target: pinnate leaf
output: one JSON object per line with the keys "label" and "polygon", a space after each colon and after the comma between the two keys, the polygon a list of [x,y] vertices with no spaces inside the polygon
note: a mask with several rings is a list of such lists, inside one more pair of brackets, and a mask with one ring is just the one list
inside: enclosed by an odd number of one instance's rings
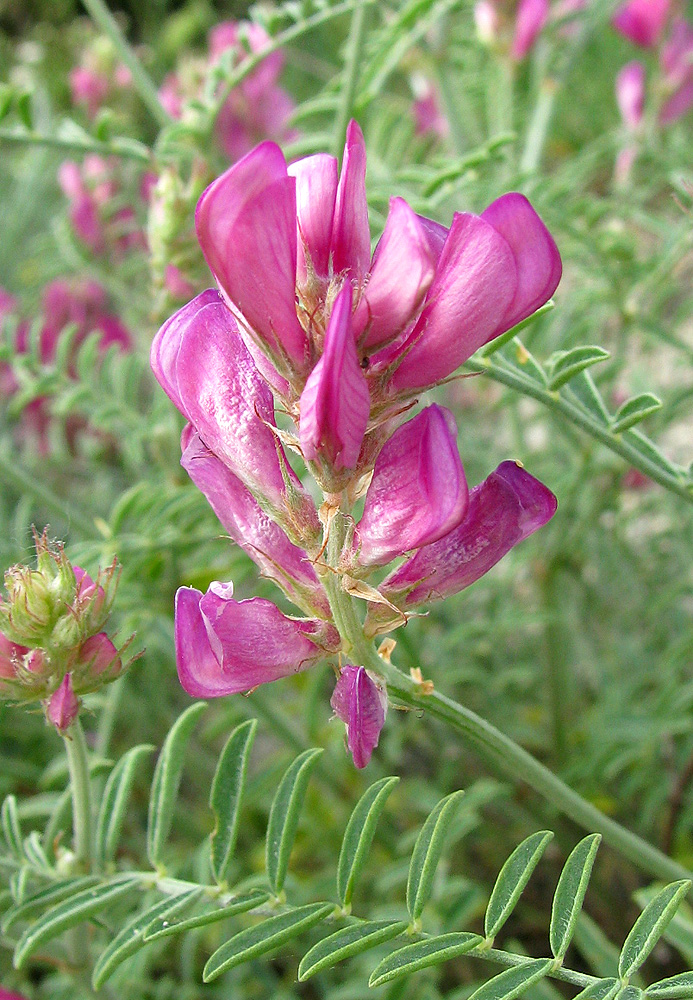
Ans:
{"label": "pinnate leaf", "polygon": [[95,840],[95,855],[98,864],[102,867],[112,861],[115,856],[129,802],[138,764],[146,756],[153,751],[154,747],[147,745],[137,745],[125,753],[112,770],[105,787],[97,821]]}
{"label": "pinnate leaf", "polygon": [[446,835],[461,803],[464,792],[460,790],[453,793],[441,800],[427,818],[415,844],[410,864],[407,887],[407,905],[412,921],[418,920],[431,893],[436,870],[445,845]]}
{"label": "pinnate leaf", "polygon": [[304,957],[299,965],[298,976],[299,981],[303,981],[320,971],[333,966],[343,960],[371,949],[382,943],[392,939],[406,930],[408,925],[406,921],[363,921],[354,925],[341,929],[317,943]]}

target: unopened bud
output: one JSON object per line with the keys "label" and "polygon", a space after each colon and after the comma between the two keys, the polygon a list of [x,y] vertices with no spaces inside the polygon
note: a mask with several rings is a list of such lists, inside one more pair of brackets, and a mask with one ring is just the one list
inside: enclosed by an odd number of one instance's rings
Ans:
{"label": "unopened bud", "polygon": [[68,673],[46,704],[46,715],[48,720],[62,733],[66,731],[74,721],[79,712],[80,702],[73,690],[71,674]]}
{"label": "unopened bud", "polygon": [[80,672],[84,671],[86,681],[108,672],[109,679],[118,675],[122,670],[122,663],[117,649],[104,631],[87,639],[82,645],[79,652]]}

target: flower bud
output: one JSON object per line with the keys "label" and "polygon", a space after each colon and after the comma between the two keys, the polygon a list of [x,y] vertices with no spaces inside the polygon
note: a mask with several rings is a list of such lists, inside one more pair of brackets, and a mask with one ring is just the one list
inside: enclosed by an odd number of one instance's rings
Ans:
{"label": "flower bud", "polygon": [[47,720],[57,728],[60,733],[64,733],[74,721],[79,712],[80,702],[73,689],[71,674],[67,673],[61,683],[45,704]]}
{"label": "flower bud", "polygon": [[345,722],[347,730],[347,744],[357,768],[362,769],[368,764],[373,750],[378,744],[380,732],[384,724],[387,711],[387,696],[382,686],[362,666],[344,665],[331,699],[331,704],[336,716]]}
{"label": "flower bud", "polygon": [[105,632],[100,632],[86,640],[81,646],[78,655],[79,667],[83,685],[107,673],[109,680],[115,678],[122,670],[122,662],[118,650]]}

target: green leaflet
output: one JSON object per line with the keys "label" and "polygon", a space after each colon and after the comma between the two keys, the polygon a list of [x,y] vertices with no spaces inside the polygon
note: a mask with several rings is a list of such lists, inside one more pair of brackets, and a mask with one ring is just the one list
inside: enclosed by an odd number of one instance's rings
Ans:
{"label": "green leaflet", "polygon": [[289,859],[295,838],[301,811],[310,776],[319,756],[323,751],[319,748],[313,748],[305,751],[296,758],[285,772],[276,793],[271,807],[266,838],[266,862],[268,879],[273,893],[277,896],[283,887],[287,872]]}
{"label": "green leaflet", "polygon": [[210,982],[226,971],[254,958],[264,955],[320,922],[334,911],[333,904],[316,903],[300,907],[267,919],[256,925],[241,931],[214,952],[205,965],[203,972],[203,982]]}
{"label": "green leaflet", "polygon": [[32,919],[44,910],[83,890],[99,883],[100,879],[96,876],[89,875],[76,878],[72,877],[62,880],[28,898],[21,903],[10,908],[5,914],[2,921],[2,932],[6,933],[15,923]]}
{"label": "green leaflet", "polygon": [[554,834],[550,831],[539,831],[529,837],[516,848],[503,865],[492,891],[485,916],[485,934],[487,939],[493,939],[511,914],[538,863]]}
{"label": "green leaflet", "polygon": [[104,867],[113,860],[117,849],[138,765],[143,758],[153,751],[154,747],[149,745],[137,745],[124,754],[112,770],[105,787],[98,816],[95,839],[95,857],[98,865]]}
{"label": "green leaflet", "polygon": [[560,876],[553,900],[549,937],[552,952],[556,958],[563,958],[571,941],[589,882],[597,850],[601,841],[601,834],[591,834],[581,840],[568,857]]}
{"label": "green leaflet", "polygon": [[352,897],[355,880],[360,874],[368,855],[378,821],[388,798],[398,781],[398,777],[386,777],[370,786],[358,801],[349,819],[342,842],[337,869],[337,893],[343,907],[349,905]]}
{"label": "green leaflet", "polygon": [[99,957],[93,969],[92,982],[94,989],[100,989],[121,963],[141,949],[146,943],[144,939],[144,931],[157,916],[166,913],[177,912],[193,904],[202,894],[203,889],[199,888],[184,893],[173,901],[169,896],[137,914],[117,935]]}
{"label": "green leaflet", "polygon": [[464,954],[483,943],[483,939],[478,934],[466,933],[450,933],[430,938],[405,946],[384,959],[373,972],[369,980],[369,987],[376,987],[392,980],[444,962]]}
{"label": "green leaflet", "polygon": [[224,883],[235,845],[240,812],[240,806],[244,788],[248,757],[254,741],[257,724],[256,720],[249,720],[236,728],[231,734],[219,758],[210,794],[210,804],[215,816],[215,828],[211,837],[211,865],[215,880],[219,883]]}
{"label": "green leaflet", "polygon": [[506,970],[485,983],[471,995],[470,1000],[514,1000],[522,994],[529,986],[541,979],[549,972],[553,964],[552,959],[531,959],[521,965]]}
{"label": "green leaflet", "polygon": [[457,791],[442,799],[427,818],[415,844],[410,864],[407,887],[407,905],[412,921],[418,920],[431,893],[436,869],[444,848],[447,833],[461,803],[464,791]]}
{"label": "green leaflet", "polygon": [[331,967],[341,961],[371,949],[382,943],[392,939],[407,930],[407,921],[364,921],[341,929],[317,943],[304,957],[299,965],[298,976],[299,981],[303,981],[322,970]]}
{"label": "green leaflet", "polygon": [[643,991],[647,997],[657,998],[657,1000],[689,1000],[693,995],[693,971],[688,971],[672,976],[648,987]]}
{"label": "green leaflet", "polygon": [[65,931],[91,918],[119,898],[140,887],[140,880],[131,876],[125,876],[110,881],[98,886],[85,889],[48,910],[27,929],[16,945],[14,955],[14,966],[19,969],[24,962],[37,948]]}
{"label": "green leaflet", "polygon": [[177,720],[167,735],[155,769],[149,806],[147,838],[147,854],[153,867],[157,869],[160,864],[163,848],[172,823],[174,809],[188,743],[198,718],[206,706],[205,702],[198,702],[187,709]]}
{"label": "green leaflet", "polygon": [[264,890],[254,889],[237,897],[222,906],[216,906],[199,914],[182,919],[175,919],[173,912],[165,912],[156,916],[145,929],[144,936],[145,941],[150,941],[180,933],[186,930],[207,925],[218,922],[236,914],[249,911],[262,905],[269,898],[269,894]]}
{"label": "green leaflet", "polygon": [[664,887],[647,905],[633,926],[624,943],[619,961],[619,976],[623,979],[630,977],[645,961],[671,921],[684,897],[691,888],[691,881],[681,880]]}

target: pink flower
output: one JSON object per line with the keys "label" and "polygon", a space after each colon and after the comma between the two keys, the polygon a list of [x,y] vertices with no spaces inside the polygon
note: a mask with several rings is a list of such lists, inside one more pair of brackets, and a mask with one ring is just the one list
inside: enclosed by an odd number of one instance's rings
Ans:
{"label": "pink flower", "polygon": [[86,640],[79,649],[78,657],[81,667],[81,671],[91,679],[107,673],[114,679],[122,670],[122,662],[118,650],[105,632],[99,632]]}
{"label": "pink flower", "polygon": [[483,482],[471,491],[466,515],[458,527],[437,541],[422,548],[386,579],[381,589],[384,595],[405,610],[455,593],[469,586],[487,572],[514,546],[550,520],[558,506],[555,496],[542,484],[515,462],[505,461]]}
{"label": "pink flower", "polygon": [[683,19],[675,19],[670,34],[662,48],[660,62],[664,86],[669,96],[660,110],[659,121],[664,125],[671,123],[686,113],[693,105],[693,27]]}
{"label": "pink flower", "polygon": [[0,987],[0,1000],[26,1000],[25,997],[17,993],[8,991]]}
{"label": "pink flower", "polygon": [[616,78],[616,94],[619,110],[626,126],[632,131],[636,130],[642,120],[645,96],[645,69],[641,62],[633,61],[624,66]]}
{"label": "pink flower", "polygon": [[265,506],[269,505],[280,519],[288,508],[294,511],[298,534],[318,534],[319,526],[314,505],[288,464],[274,429],[274,401],[270,389],[262,377],[238,332],[234,319],[216,291],[209,289],[180,310],[161,328],[152,345],[151,362],[154,373],[167,394],[196,429],[205,445],[254,495]]}
{"label": "pink flower", "polygon": [[122,200],[122,186],[118,173],[120,164],[95,155],[86,156],[82,166],[67,160],[60,166],[58,174],[59,183],[70,204],[70,220],[78,238],[96,255],[102,255],[109,250],[120,256],[134,249],[146,249],[146,237],[133,205],[122,205],[114,210],[113,205]]}
{"label": "pink flower", "polygon": [[309,376],[300,399],[300,441],[303,454],[308,461],[323,459],[336,470],[354,467],[357,463],[370,412],[370,396],[367,381],[359,363],[351,320],[351,286],[347,283],[337,297],[326,329],[322,356]]}
{"label": "pink flower", "polygon": [[549,0],[519,0],[516,18],[515,32],[512,47],[513,58],[519,61],[525,58],[533,47],[536,40],[546,23],[549,13]]}
{"label": "pink flower", "polygon": [[49,722],[53,724],[60,733],[65,732],[72,724],[79,713],[80,702],[73,690],[71,674],[67,673],[60,685],[49,698],[46,704],[46,715]]}
{"label": "pink flower", "polygon": [[550,234],[524,195],[509,193],[496,200],[479,216],[468,213],[456,213],[449,231],[439,226],[438,241],[444,236],[434,280],[429,290],[420,316],[409,333],[386,354],[387,363],[398,362],[390,383],[396,391],[407,393],[433,385],[450,375],[480,347],[529,316],[550,298],[560,281],[562,266],[558,250]]}
{"label": "pink flower", "polygon": [[362,517],[357,527],[355,544],[358,551],[358,562],[362,565],[384,565],[404,553],[431,543],[446,535],[462,521],[468,507],[468,488],[457,448],[457,431],[454,418],[448,409],[433,404],[403,425],[390,437],[377,458]]}
{"label": "pink flower", "polygon": [[439,96],[436,89],[430,80],[415,78],[414,83],[415,100],[412,105],[412,111],[417,135],[444,138],[449,134],[449,124],[441,108]]}
{"label": "pink flower", "polygon": [[23,661],[24,656],[30,653],[29,647],[24,646],[13,642],[2,632],[0,632],[0,691],[3,687],[3,680],[7,681],[11,681],[15,680],[19,668]]}
{"label": "pink flower", "polygon": [[94,118],[106,99],[110,88],[109,81],[107,77],[85,66],[77,66],[70,71],[69,80],[72,102],[84,106],[90,118]]}
{"label": "pink flower", "polygon": [[326,596],[306,552],[291,542],[284,531],[260,506],[251,492],[233,472],[203,444],[202,438],[189,424],[183,432],[181,463],[195,484],[204,494],[218,518],[231,537],[259,566],[264,576],[274,580],[293,602],[311,614],[329,617],[329,608]]}
{"label": "pink flower", "polygon": [[613,26],[623,35],[635,44],[644,48],[653,48],[658,44],[662,36],[671,8],[671,0],[630,0],[619,7],[612,21]]}
{"label": "pink flower", "polygon": [[361,769],[367,766],[374,748],[378,745],[380,732],[384,724],[387,711],[387,697],[385,691],[371,676],[363,666],[355,666],[347,664],[342,669],[331,700],[331,705],[336,716],[346,723],[347,744],[357,768]]}
{"label": "pink flower", "polygon": [[337,639],[331,626],[317,620],[288,618],[271,602],[259,598],[238,602],[232,599],[232,584],[212,583],[205,595],[191,588],[179,588],[176,597],[175,635],[178,673],[183,688],[194,697],[215,697],[242,692],[303,670],[326,655],[326,650],[334,651]]}

